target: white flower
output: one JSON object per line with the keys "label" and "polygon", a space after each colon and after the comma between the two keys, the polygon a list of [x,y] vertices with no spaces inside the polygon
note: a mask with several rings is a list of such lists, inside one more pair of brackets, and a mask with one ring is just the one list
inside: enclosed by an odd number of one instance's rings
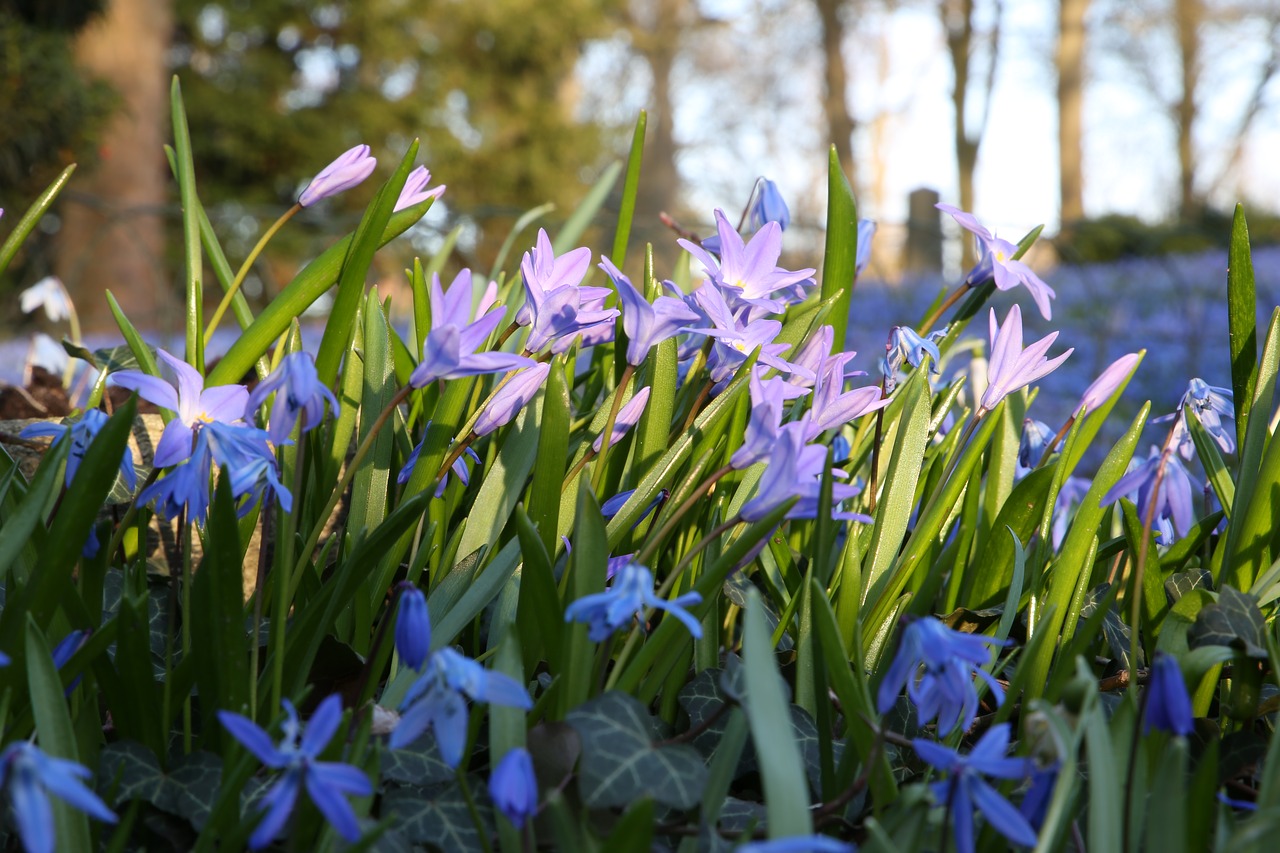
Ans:
{"label": "white flower", "polygon": [[67,319],[71,316],[72,310],[70,298],[62,282],[56,276],[48,276],[20,293],[21,310],[25,313],[31,313],[41,306],[50,320],[56,322]]}

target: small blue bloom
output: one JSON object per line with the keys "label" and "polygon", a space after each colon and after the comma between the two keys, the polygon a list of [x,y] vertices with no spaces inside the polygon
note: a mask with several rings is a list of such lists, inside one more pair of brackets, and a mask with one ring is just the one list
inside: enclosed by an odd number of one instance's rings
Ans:
{"label": "small blue bloom", "polygon": [[1023,798],[1019,811],[1028,822],[1037,832],[1042,828],[1057,782],[1060,766],[1056,764],[1048,767],[1035,769],[1031,784]]}
{"label": "small blue bloom", "polygon": [[537,812],[538,790],[531,755],[524,747],[516,747],[509,751],[494,769],[489,779],[489,791],[496,807],[517,829],[522,829],[527,820]]}
{"label": "small blue bloom", "polygon": [[206,517],[210,498],[210,480],[212,469],[212,456],[209,450],[206,431],[202,429],[196,433],[194,452],[187,460],[175,465],[162,477],[138,493],[137,504],[144,505],[155,500],[158,513],[165,519],[177,518],[184,510],[189,520],[201,525]]}
{"label": "small blue bloom", "polygon": [[877,229],[877,224],[874,220],[859,219],[857,225],[856,261],[855,276],[860,275],[869,264],[872,256],[872,245],[874,236]]}
{"label": "small blue bloom", "polygon": [[478,701],[530,710],[533,704],[525,687],[503,673],[486,670],[482,665],[447,646],[431,654],[423,673],[409,689],[401,705],[402,717],[389,739],[390,748],[397,749],[409,745],[429,728],[433,728],[443,761],[451,767],[457,767],[467,740],[468,713],[464,696]]}
{"label": "small blue bloom", "polygon": [[634,562],[630,562],[617,571],[611,587],[604,592],[585,596],[571,603],[565,610],[565,621],[586,622],[589,626],[588,638],[593,642],[601,642],[621,628],[628,627],[636,617],[641,617],[646,607],[664,610],[681,621],[694,638],[701,638],[701,626],[697,619],[684,608],[701,603],[702,597],[698,592],[690,592],[669,601],[660,598],[655,594],[653,575],[647,567]]}
{"label": "small blue bloom", "polygon": [[69,805],[102,822],[117,823],[117,816],[82,782],[92,778],[91,771],[78,763],[46,755],[36,746],[26,741],[16,741],[0,752],[0,787],[7,787],[13,818],[27,853],[55,853],[57,842],[50,793]]}
{"label": "small blue bloom", "polygon": [[427,189],[431,180],[431,172],[424,166],[417,166],[408,176],[394,207],[393,213],[431,199],[438,199],[446,191],[446,185],[440,185],[431,189]]}
{"label": "small blue bloom", "polygon": [[880,714],[887,713],[894,705],[903,687],[916,707],[921,725],[937,719],[939,736],[945,736],[958,726],[966,730],[977,715],[978,699],[973,679],[975,674],[987,682],[998,705],[1003,701],[1004,693],[998,681],[982,668],[990,661],[990,647],[1005,645],[989,637],[955,631],[932,616],[912,621],[904,630],[897,654],[879,687],[877,705]]}
{"label": "small blue bloom", "polygon": [[341,836],[351,843],[357,841],[361,835],[356,816],[345,795],[368,796],[374,791],[368,776],[356,766],[337,762],[323,762],[316,760],[333,738],[342,720],[341,696],[333,694],[320,703],[303,733],[296,709],[287,699],[283,703],[288,717],[282,727],[283,737],[277,746],[266,732],[246,717],[226,711],[218,711],[219,721],[229,733],[268,767],[285,771],[262,799],[263,818],[249,839],[249,847],[255,850],[267,846],[283,829],[303,788],[327,820]]}
{"label": "small blue bloom", "polygon": [[[1148,457],[1118,481],[1102,498],[1101,505],[1106,506],[1122,497],[1135,495],[1140,520],[1146,518],[1153,500],[1155,504],[1154,513],[1155,527],[1160,544],[1170,544],[1174,539],[1186,536],[1194,522],[1194,499],[1199,487],[1184,467],[1177,454],[1164,452],[1153,446]],[[1157,479],[1161,479],[1158,491],[1153,490]],[[1162,464],[1165,469],[1163,479],[1159,474]]]}
{"label": "small blue bloom", "polygon": [[430,649],[430,624],[426,598],[418,587],[407,582],[399,583],[400,594],[395,627],[395,647],[402,660],[413,670],[420,670],[425,662]]}
{"label": "small blue bloom", "polygon": [[736,849],[738,853],[854,853],[856,847],[852,844],[822,835],[810,835],[746,843]]}
{"label": "small blue bloom", "polygon": [[744,241],[722,211],[717,209],[715,213],[719,238],[719,258],[714,257],[701,246],[681,238],[678,243],[701,263],[714,286],[723,290],[725,299],[732,300],[733,307],[746,305],[772,313],[780,313],[789,299],[779,299],[776,295],[780,291],[793,296],[801,294],[814,284],[812,277],[815,270],[811,268],[793,271],[776,266],[782,251],[781,228],[777,222],[765,222],[749,241]]}
{"label": "small blue bloom", "polygon": [[1037,834],[1025,817],[983,779],[983,775],[1004,779],[1021,778],[1031,776],[1036,766],[1031,759],[1007,757],[1010,735],[1010,724],[1002,723],[989,729],[966,756],[934,742],[917,738],[912,742],[919,759],[948,774],[949,778],[929,785],[938,803],[948,805],[951,811],[957,850],[961,853],[974,853],[973,814],[975,807],[985,816],[990,825],[1014,844],[1033,848],[1037,841]]}
{"label": "small blue bloom", "polygon": [[332,391],[319,381],[313,357],[309,353],[296,352],[285,356],[278,368],[256,386],[249,396],[244,416],[247,421],[273,392],[278,392],[271,408],[268,433],[272,442],[278,446],[287,442],[295,424],[300,421],[304,432],[320,424],[323,418],[326,401],[332,414],[336,416],[340,407]]}
{"label": "small blue bloom", "polygon": [[987,281],[993,281],[996,287],[1004,292],[1020,284],[1026,287],[1044,318],[1051,319],[1050,300],[1056,297],[1055,291],[1037,275],[1027,264],[1012,257],[1019,251],[1017,245],[997,237],[984,226],[971,214],[947,204],[936,204],[937,208],[951,215],[958,224],[975,235],[979,246],[982,250],[982,256],[976,266],[966,276],[965,282],[971,286],[977,286]]}
{"label": "small blue bloom", "polygon": [[491,282],[480,298],[472,322],[473,278],[470,269],[463,269],[457,274],[447,290],[443,290],[438,274],[433,274],[430,286],[431,328],[425,339],[422,359],[410,376],[410,384],[415,388],[421,388],[438,379],[453,379],[512,370],[533,364],[531,359],[510,353],[481,351],[505,314],[505,307],[494,308],[497,292],[496,286]]}
{"label": "small blue bloom", "polygon": [[1023,424],[1023,432],[1020,440],[1019,453],[1017,458],[1018,476],[1024,476],[1035,468],[1049,443],[1055,436],[1054,430],[1042,421],[1026,417]]}
{"label": "small blue bloom", "polygon": [[[606,500],[601,506],[601,513],[604,518],[608,519],[617,514],[636,491],[632,489],[620,492]],[[638,518],[633,527],[637,525],[642,521],[658,506],[668,498],[670,493],[667,489],[660,489]]]}
{"label": "small blue bloom", "polygon": [[1181,737],[1186,737],[1194,731],[1193,712],[1191,702],[1179,665],[1175,657],[1165,654],[1156,655],[1151,671],[1147,689],[1145,719],[1145,730],[1149,732],[1153,728]]}
{"label": "small blue bloom", "polygon": [[612,292],[607,288],[582,285],[590,264],[591,252],[587,247],[576,248],[557,257],[546,231],[540,228],[534,248],[523,256],[521,269],[526,301],[516,314],[516,323],[531,326],[526,348],[530,352],[539,352],[554,341],[553,352],[563,352],[580,336],[585,337],[584,344],[612,340],[613,323],[620,313],[617,309],[606,308],[604,302]]}
{"label": "small blue bloom", "polygon": [[891,329],[886,347],[886,357],[880,361],[880,369],[885,381],[886,393],[891,392],[896,385],[898,375],[907,364],[917,368],[923,363],[925,355],[931,359],[931,370],[936,375],[939,371],[938,364],[941,357],[936,341],[945,337],[945,330],[937,330],[923,337],[908,326],[896,326]]}
{"label": "small blue bloom", "polygon": [[685,325],[699,319],[699,315],[687,306],[683,300],[668,296],[658,295],[652,304],[607,257],[598,266],[607,273],[614,284],[623,308],[623,324],[628,340],[627,363],[637,367],[645,358],[653,346],[678,334]]}
{"label": "small blue bloom", "polygon": [[[467,447],[463,455],[452,463],[451,470],[464,487],[469,485],[471,472],[467,462],[468,458],[476,464],[480,464],[480,457],[472,448]],[[400,485],[408,482],[420,458],[425,442],[425,427],[424,429],[424,439],[415,446],[398,475],[397,481]],[[435,497],[439,498],[443,495],[448,484],[448,476],[442,478],[436,489]],[[429,421],[426,426],[431,426]]]}
{"label": "small blue bloom", "polygon": [[1179,404],[1178,421],[1175,425],[1175,443],[1184,459],[1191,459],[1195,452],[1194,446],[1186,420],[1190,413],[1197,417],[1207,433],[1215,440],[1224,453],[1231,453],[1235,451],[1234,429],[1228,429],[1222,422],[1223,417],[1234,419],[1233,392],[1229,389],[1209,385],[1199,378],[1192,378],[1189,383],[1188,389]]}
{"label": "small blue bloom", "polygon": [[[21,438],[46,437],[60,437],[69,434],[71,443],[65,471],[65,485],[70,486],[79,466],[93,441],[109,418],[104,412],[96,409],[89,409],[72,425],[47,423],[38,423],[27,426],[19,434]],[[137,483],[132,454],[126,446],[120,465],[120,471],[130,491],[136,489]]]}
{"label": "small blue bloom", "polygon": [[752,230],[758,230],[769,222],[776,222],[781,230],[785,230],[790,224],[790,215],[789,210],[775,182],[765,178],[761,178],[759,184],[759,191],[750,212]]}

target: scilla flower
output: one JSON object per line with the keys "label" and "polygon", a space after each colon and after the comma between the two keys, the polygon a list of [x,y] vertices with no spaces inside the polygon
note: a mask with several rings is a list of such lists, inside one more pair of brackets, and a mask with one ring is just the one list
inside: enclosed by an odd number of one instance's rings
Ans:
{"label": "scilla flower", "polygon": [[1019,306],[1015,304],[1011,308],[1002,326],[997,324],[995,310],[991,309],[989,317],[990,359],[988,370],[989,383],[981,398],[978,414],[984,414],[992,409],[1009,394],[1022,388],[1054,371],[1073,352],[1072,348],[1052,359],[1046,359],[1045,355],[1059,334],[1055,331],[1023,349],[1022,318]]}
{"label": "scilla flower", "polygon": [[1176,658],[1166,654],[1158,654],[1153,662],[1147,687],[1145,715],[1145,730],[1158,729],[1180,737],[1187,737],[1194,729],[1193,711],[1189,694]]}
{"label": "scilla flower", "polygon": [[1026,286],[1045,320],[1051,319],[1050,300],[1056,297],[1054,290],[1036,275],[1030,267],[1013,257],[1018,251],[1017,245],[996,237],[971,214],[964,212],[953,206],[941,203],[934,206],[953,217],[958,224],[975,235],[983,256],[967,276],[965,281],[972,286],[977,286],[991,279],[999,290],[1009,290],[1020,284]]}
{"label": "scilla flower", "polygon": [[117,816],[83,782],[93,777],[89,769],[75,762],[46,755],[32,743],[20,740],[9,744],[0,755],[0,786],[7,790],[13,818],[19,836],[27,853],[52,853],[58,849],[53,811],[49,794],[96,819],[108,823],[117,823]]}
{"label": "scilla flower", "polygon": [[524,747],[516,747],[508,752],[493,770],[489,782],[489,791],[496,808],[518,829],[522,829],[527,820],[537,812],[538,790],[531,755]]}
{"label": "scilla flower", "polygon": [[588,638],[593,642],[601,642],[621,628],[629,627],[637,617],[641,617],[646,607],[664,610],[681,621],[694,638],[701,638],[701,625],[685,608],[702,602],[701,594],[692,591],[669,601],[659,598],[654,591],[654,577],[648,568],[635,562],[629,562],[618,570],[610,588],[604,592],[585,596],[571,603],[565,610],[565,621],[586,622],[589,626]]}
{"label": "scilla flower", "polygon": [[336,416],[340,407],[332,391],[319,381],[314,359],[309,353],[296,352],[285,356],[277,369],[256,386],[248,398],[244,415],[247,421],[273,392],[278,392],[271,408],[268,433],[272,442],[278,446],[288,440],[295,424],[300,421],[304,432],[320,424],[323,419],[326,401],[331,413]]}
{"label": "scilla flower", "polygon": [[370,156],[370,146],[362,144],[349,149],[328,165],[314,177],[299,197],[298,204],[304,207],[308,207],[323,199],[339,194],[360,184],[371,175],[376,166],[376,159]]}
{"label": "scilla flower", "polygon": [[904,631],[896,657],[880,684],[877,700],[878,712],[883,714],[892,709],[904,687],[916,708],[921,725],[937,719],[939,736],[945,736],[957,727],[967,729],[976,716],[978,699],[973,679],[975,674],[987,682],[998,705],[1005,695],[998,681],[982,668],[990,661],[990,647],[1004,645],[998,641],[981,635],[955,632],[936,618],[926,617],[911,622]]}
{"label": "scilla flower", "polygon": [[[65,435],[70,435],[71,446],[66,465],[65,484],[69,487],[90,446],[98,433],[108,420],[108,416],[100,410],[90,409],[83,414],[80,419],[71,424],[38,423],[27,426],[19,434],[21,438],[52,437],[59,439]],[[126,446],[120,465],[120,471],[131,493],[136,487],[136,476],[131,452]]]}
{"label": "scilla flower", "polygon": [[270,844],[283,829],[303,788],[326,819],[343,838],[350,842],[356,842],[361,835],[355,814],[347,800],[347,795],[368,796],[374,791],[368,776],[356,766],[337,762],[323,762],[316,760],[333,738],[342,720],[341,697],[334,693],[319,704],[304,733],[296,709],[287,699],[283,702],[287,715],[279,744],[274,744],[267,732],[245,717],[226,711],[218,711],[218,718],[224,728],[267,767],[284,771],[259,803],[265,813],[248,841],[251,849],[260,849]]}

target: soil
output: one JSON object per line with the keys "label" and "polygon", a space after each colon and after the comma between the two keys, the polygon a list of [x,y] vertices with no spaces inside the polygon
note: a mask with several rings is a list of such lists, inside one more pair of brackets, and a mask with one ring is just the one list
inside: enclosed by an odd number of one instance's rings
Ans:
{"label": "soil", "polygon": [[[0,420],[43,419],[57,419],[70,415],[71,409],[69,397],[60,377],[38,366],[33,368],[31,380],[25,389],[10,385],[0,386]],[[122,388],[109,387],[106,394],[110,410],[127,401],[130,392]],[[140,399],[138,413],[157,413],[159,409]]]}

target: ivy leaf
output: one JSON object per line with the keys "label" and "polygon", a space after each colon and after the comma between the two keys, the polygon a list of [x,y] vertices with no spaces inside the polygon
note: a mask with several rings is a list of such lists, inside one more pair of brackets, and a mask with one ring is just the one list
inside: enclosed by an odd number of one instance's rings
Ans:
{"label": "ivy leaf", "polygon": [[222,758],[210,752],[198,751],[181,757],[175,762],[166,781],[162,808],[186,818],[198,830],[202,830],[210,816],[212,804],[216,801],[221,782]]}
{"label": "ivy leaf", "polygon": [[[1129,627],[1117,613],[1113,607],[1104,614],[1102,628],[1102,632],[1117,665],[1123,668],[1129,667],[1129,655],[1131,646]],[[1081,622],[1094,614],[1100,602],[1106,599],[1111,584],[1104,583],[1088,592],[1080,612]],[[1137,666],[1141,667],[1145,665],[1143,647],[1139,645]]]}
{"label": "ivy leaf", "polygon": [[165,812],[185,818],[198,830],[202,829],[209,817],[212,804],[216,799],[221,780],[221,758],[209,752],[199,751],[179,757],[168,774],[164,773],[155,755],[146,747],[133,741],[120,741],[104,746],[100,760],[100,790],[109,794],[118,778],[119,784],[114,790],[113,807],[138,798]]}
{"label": "ivy leaf", "polygon": [[587,805],[594,808],[625,806],[646,797],[673,808],[688,809],[699,804],[707,779],[707,769],[696,749],[686,744],[658,745],[653,742],[658,729],[656,722],[636,699],[618,691],[610,691],[570,712],[565,720],[578,732],[583,744],[579,786]]}
{"label": "ivy leaf", "polygon": [[404,748],[384,751],[381,756],[381,772],[384,780],[417,786],[429,786],[448,782],[455,777],[455,771],[443,761],[434,733],[428,733]]}
{"label": "ivy leaf", "polygon": [[121,803],[138,799],[154,804],[159,801],[165,780],[157,758],[151,751],[141,744],[129,740],[107,744],[103,749],[100,758],[100,771],[99,775],[100,791],[110,793],[112,786],[119,782],[110,805],[117,806]]}
{"label": "ivy leaf", "polygon": [[1201,610],[1187,637],[1189,646],[1193,649],[1209,645],[1227,646],[1244,652],[1248,657],[1267,660],[1264,618],[1254,597],[1227,586],[1220,591],[1217,603],[1206,606]]}
{"label": "ivy leaf", "polygon": [[1170,607],[1184,595],[1194,589],[1203,589],[1212,591],[1213,587],[1211,573],[1203,569],[1194,569],[1172,574],[1164,582],[1164,589]]}
{"label": "ivy leaf", "polygon": [[[382,816],[392,818],[397,834],[415,844],[428,844],[447,851],[479,849],[481,840],[462,793],[456,784],[426,788],[415,786],[389,786],[382,799]],[[486,836],[494,830],[488,825],[491,809],[482,807],[477,810],[486,826]],[[471,787],[476,793],[485,790],[484,780],[472,780]]]}

